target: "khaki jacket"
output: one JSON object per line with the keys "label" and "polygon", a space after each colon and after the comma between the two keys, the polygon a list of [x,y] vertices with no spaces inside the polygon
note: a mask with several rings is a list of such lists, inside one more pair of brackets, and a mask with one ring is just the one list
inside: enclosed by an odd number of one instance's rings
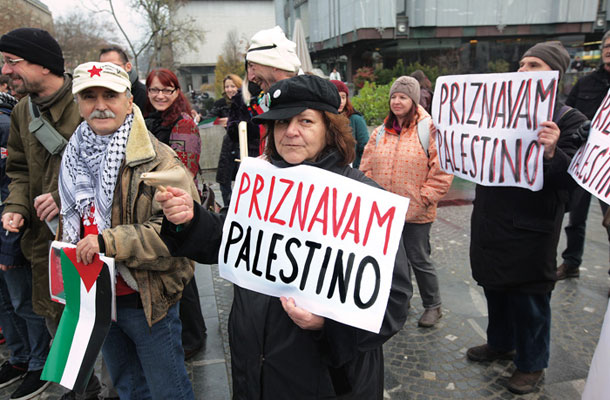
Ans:
{"label": "khaki jacket", "polygon": [[[164,318],[169,307],[180,300],[184,286],[190,281],[194,272],[194,263],[186,258],[172,257],[159,234],[163,217],[162,209],[158,203],[153,200],[156,188],[145,185],[139,177],[145,172],[166,170],[179,166],[184,168],[182,163],[170,147],[159,142],[147,129],[140,111],[134,106],[134,119],[127,143],[125,158],[114,193],[111,221],[111,228],[102,231],[106,256],[114,257],[116,262],[124,264],[135,279],[149,326]],[[192,177],[185,170],[184,179],[177,186],[187,191],[195,200],[199,199]]]}
{"label": "khaki jacket", "polygon": [[[48,273],[48,246],[54,235],[45,223],[38,219],[33,204],[36,196],[51,192],[58,206],[60,204],[57,185],[61,155],[51,155],[29,131],[30,118],[28,96],[21,100],[15,107],[11,115],[11,126],[7,145],[8,155],[6,172],[12,181],[9,187],[10,193],[5,202],[6,206],[3,212],[15,212],[24,216],[25,221],[21,247],[24,255],[30,261],[32,269],[32,300],[34,312],[45,317],[58,318],[63,307],[50,300]],[[69,90],[65,95],[50,108],[42,114],[61,135],[69,139],[81,121],[79,110]]]}

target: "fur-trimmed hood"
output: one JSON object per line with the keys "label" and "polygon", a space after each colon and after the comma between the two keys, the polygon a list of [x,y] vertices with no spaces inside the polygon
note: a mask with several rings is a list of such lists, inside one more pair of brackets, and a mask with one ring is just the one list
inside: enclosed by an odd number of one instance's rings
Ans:
{"label": "fur-trimmed hood", "polygon": [[130,167],[132,167],[152,160],[157,156],[153,145],[141,111],[137,105],[133,104],[133,111],[134,117],[126,146],[125,159],[125,164]]}

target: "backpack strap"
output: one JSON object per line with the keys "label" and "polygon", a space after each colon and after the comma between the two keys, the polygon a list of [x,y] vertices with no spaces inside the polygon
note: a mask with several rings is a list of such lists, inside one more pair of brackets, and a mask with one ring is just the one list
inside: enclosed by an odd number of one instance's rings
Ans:
{"label": "backpack strap", "polygon": [[380,130],[377,134],[376,139],[376,147],[377,147],[381,139],[385,133],[385,126],[383,125],[381,125]]}
{"label": "backpack strap", "polygon": [[[427,117],[421,120],[420,120],[417,126],[418,137],[421,145],[427,157],[429,157],[429,151],[428,151],[430,139],[430,128],[429,126],[431,118]],[[381,125],[380,129],[376,137],[376,148],[385,133],[385,126]]]}
{"label": "backpack strap", "polygon": [[427,117],[418,122],[417,130],[420,143],[427,157],[429,157],[429,152],[428,147],[429,149],[430,135],[430,128],[429,126],[431,118]]}
{"label": "backpack strap", "polygon": [[561,119],[569,112],[573,109],[572,107],[567,105],[563,105],[558,113],[553,116],[553,123],[554,121],[557,125]]}

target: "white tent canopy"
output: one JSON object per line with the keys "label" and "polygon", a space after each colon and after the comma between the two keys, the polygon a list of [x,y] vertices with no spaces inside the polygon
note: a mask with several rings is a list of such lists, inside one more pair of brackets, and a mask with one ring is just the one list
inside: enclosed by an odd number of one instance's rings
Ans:
{"label": "white tent canopy", "polygon": [[298,57],[301,62],[301,69],[305,72],[311,72],[313,68],[310,56],[308,50],[308,48],[302,24],[300,19],[296,19],[293,32],[292,39],[296,44],[296,52]]}

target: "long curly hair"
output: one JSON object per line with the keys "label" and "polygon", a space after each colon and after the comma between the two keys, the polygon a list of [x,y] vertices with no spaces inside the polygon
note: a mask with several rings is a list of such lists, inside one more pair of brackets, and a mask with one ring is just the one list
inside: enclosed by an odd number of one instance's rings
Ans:
{"label": "long curly hair", "polygon": [[[174,124],[183,112],[190,116],[191,111],[191,107],[180,87],[178,79],[174,73],[168,69],[164,68],[159,68],[151,71],[146,80],[146,84],[147,90],[151,85],[155,77],[156,77],[163,86],[176,88],[178,95],[173,103],[166,110],[162,112],[162,126],[169,126]],[[145,110],[146,115],[147,115],[155,111],[147,94]]]}

